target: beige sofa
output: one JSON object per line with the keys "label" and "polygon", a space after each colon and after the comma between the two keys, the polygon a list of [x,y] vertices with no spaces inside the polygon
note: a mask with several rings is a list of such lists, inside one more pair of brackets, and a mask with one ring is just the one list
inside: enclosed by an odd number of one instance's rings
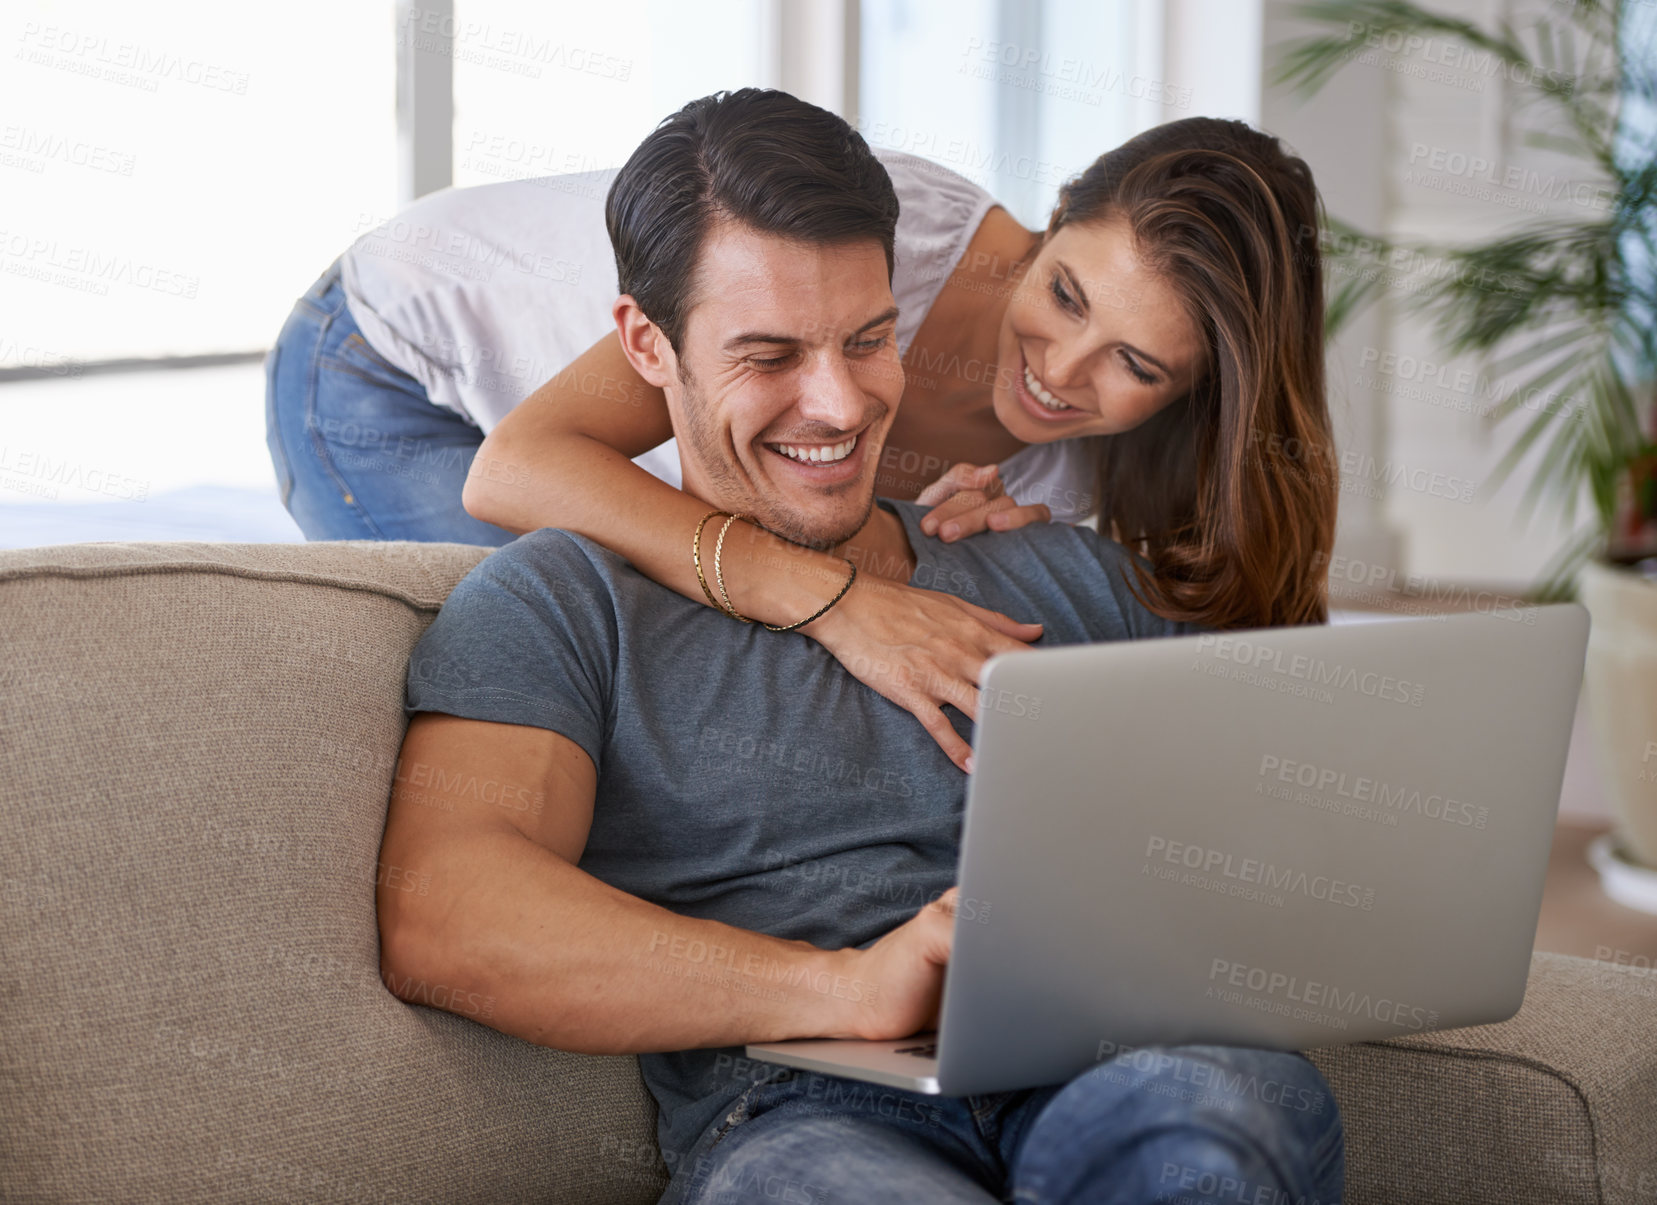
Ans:
{"label": "beige sofa", "polygon": [[[0,1199],[10,1202],[159,1201],[426,1201],[653,1202],[666,1180],[654,1142],[654,1108],[631,1057],[580,1057],[533,1046],[443,1011],[401,1003],[379,983],[374,905],[377,854],[402,723],[405,658],[447,594],[484,550],[451,545],[337,543],[312,545],[95,544],[0,553],[0,1167]],[[1538,955],[1524,1011],[1511,1023],[1317,1053],[1348,1119],[1349,1201],[1358,1204],[1657,1201],[1657,981],[1627,969]]]}

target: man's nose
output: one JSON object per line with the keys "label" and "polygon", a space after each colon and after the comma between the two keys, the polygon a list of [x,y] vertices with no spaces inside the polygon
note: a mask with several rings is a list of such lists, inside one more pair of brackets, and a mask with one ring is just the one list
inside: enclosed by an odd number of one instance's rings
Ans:
{"label": "man's nose", "polygon": [[836,353],[812,357],[800,382],[801,390],[797,407],[802,417],[845,431],[861,427],[868,407],[868,398],[845,355]]}

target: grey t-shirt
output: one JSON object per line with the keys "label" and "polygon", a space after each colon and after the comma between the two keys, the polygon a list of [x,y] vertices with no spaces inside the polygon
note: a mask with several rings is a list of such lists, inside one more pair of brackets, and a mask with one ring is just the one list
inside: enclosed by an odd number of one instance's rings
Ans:
{"label": "grey t-shirt", "polygon": [[[542,528],[492,553],[459,583],[411,656],[405,709],[551,729],[583,747],[597,768],[597,799],[581,868],[614,887],[676,912],[830,948],[866,945],[905,921],[955,881],[966,779],[910,714],[864,685],[813,640],[740,624],[649,580],[609,550],[570,532]],[[1039,646],[1188,634],[1200,629],[1160,619],[1131,598],[1127,550],[1087,528],[1051,523],[944,544],[921,534],[916,504],[879,500],[902,519],[918,564],[909,584],[938,590],[1046,627]],[[642,1074],[660,1106],[659,1140],[664,1151],[684,1152],[748,1084],[734,1073],[739,1047],[641,1055]],[[671,975],[719,972],[666,950],[639,950],[635,956]],[[970,738],[971,721],[950,708],[956,729]]]}

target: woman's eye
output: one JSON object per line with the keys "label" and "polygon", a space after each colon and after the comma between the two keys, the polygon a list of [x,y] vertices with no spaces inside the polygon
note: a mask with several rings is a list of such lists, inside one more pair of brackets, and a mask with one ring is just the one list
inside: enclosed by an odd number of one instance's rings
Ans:
{"label": "woman's eye", "polygon": [[1075,302],[1063,285],[1059,276],[1056,273],[1052,279],[1051,289],[1062,308],[1072,312],[1077,312],[1078,308]]}
{"label": "woman's eye", "polygon": [[1130,357],[1123,355],[1122,361],[1130,373],[1140,382],[1147,385],[1155,383],[1156,377],[1140,368]]}

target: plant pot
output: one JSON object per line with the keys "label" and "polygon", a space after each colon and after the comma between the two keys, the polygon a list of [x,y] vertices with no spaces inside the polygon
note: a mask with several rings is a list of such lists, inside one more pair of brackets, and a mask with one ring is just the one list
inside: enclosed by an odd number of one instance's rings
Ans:
{"label": "plant pot", "polygon": [[1657,584],[1637,573],[1599,562],[1588,562],[1582,573],[1579,598],[1592,615],[1584,682],[1592,728],[1620,846],[1625,854],[1648,867],[1657,868]]}

